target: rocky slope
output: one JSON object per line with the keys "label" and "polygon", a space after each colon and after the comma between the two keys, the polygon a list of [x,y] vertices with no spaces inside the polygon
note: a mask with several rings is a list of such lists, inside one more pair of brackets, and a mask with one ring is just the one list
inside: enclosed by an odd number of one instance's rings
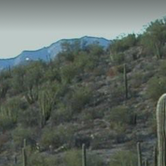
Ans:
{"label": "rocky slope", "polygon": [[[94,154],[99,156],[108,164],[112,155],[113,155],[118,151],[126,150],[131,151],[135,151],[137,141],[138,142],[142,142],[143,156],[147,158],[152,162],[153,148],[155,144],[156,138],[154,129],[155,123],[153,119],[155,112],[156,103],[147,97],[148,81],[158,73],[158,66],[165,60],[158,60],[154,57],[144,57],[142,51],[142,47],[135,47],[124,52],[128,69],[127,78],[128,76],[129,97],[126,101],[125,96],[123,74],[123,64],[115,65],[110,61],[110,54],[104,54],[99,57],[98,65],[90,72],[81,73],[80,77],[81,81],[76,83],[79,87],[90,87],[92,91],[90,102],[86,105],[78,115],[70,121],[66,121],[62,123],[58,123],[57,125],[71,126],[76,129],[75,135],[80,135],[81,139],[80,140],[84,142],[84,138],[90,138],[90,142],[88,154]],[[14,161],[14,155],[9,152],[6,155],[7,147],[11,144],[8,142],[2,146],[0,155],[1,157],[0,162],[2,166]],[[45,156],[63,156],[66,152],[60,150],[57,146],[50,154],[48,148],[40,153]],[[136,122],[129,121],[125,119],[127,113],[123,114],[123,109],[124,107],[128,109],[132,115],[136,115]],[[49,126],[54,122],[48,121],[46,126]],[[116,108],[120,108],[119,113],[114,112]],[[17,151],[17,156],[19,156],[21,152]],[[137,58],[133,59],[134,54]],[[111,119],[113,115],[114,119]]]}

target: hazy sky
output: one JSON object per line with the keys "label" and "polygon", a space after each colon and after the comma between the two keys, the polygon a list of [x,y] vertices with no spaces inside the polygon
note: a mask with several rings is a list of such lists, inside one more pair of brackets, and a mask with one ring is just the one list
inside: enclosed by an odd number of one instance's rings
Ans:
{"label": "hazy sky", "polygon": [[32,0],[1,0],[0,3],[0,58],[14,57],[19,54],[24,50],[34,50],[42,47],[47,46],[56,41],[63,38],[73,38],[85,36],[85,35],[92,36],[104,37],[108,39],[112,39],[123,33],[139,33],[143,28],[143,26],[156,19],[161,18],[166,15],[166,0]]}

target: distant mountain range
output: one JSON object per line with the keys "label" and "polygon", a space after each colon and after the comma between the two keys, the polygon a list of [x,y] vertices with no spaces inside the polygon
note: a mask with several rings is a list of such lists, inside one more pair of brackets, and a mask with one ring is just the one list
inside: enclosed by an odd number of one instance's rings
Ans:
{"label": "distant mountain range", "polygon": [[111,40],[108,40],[104,38],[93,37],[85,36],[86,37],[71,39],[63,39],[56,42],[47,47],[42,48],[38,50],[30,51],[27,50],[22,52],[22,53],[17,56],[13,58],[5,59],[0,59],[0,70],[5,69],[11,67],[13,67],[20,64],[23,64],[30,60],[33,61],[41,60],[46,61],[48,61],[51,57],[51,59],[55,58],[58,53],[62,52],[62,43],[67,42],[71,44],[75,42],[75,41],[79,41],[82,48],[83,44],[85,45],[89,45],[92,44],[97,43],[105,49],[111,44]]}

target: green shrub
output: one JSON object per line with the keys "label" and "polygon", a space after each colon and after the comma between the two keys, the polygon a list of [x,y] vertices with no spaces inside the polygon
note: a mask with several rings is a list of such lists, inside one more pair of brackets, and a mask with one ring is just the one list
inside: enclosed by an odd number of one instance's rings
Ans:
{"label": "green shrub", "polygon": [[87,119],[87,121],[90,120],[97,119],[101,119],[104,115],[104,110],[101,109],[101,110],[93,108],[85,110],[84,110],[81,115],[81,118],[86,121]]}
{"label": "green shrub", "polygon": [[0,130],[4,132],[4,131],[9,130],[13,128],[14,124],[12,120],[13,119],[11,119],[7,117],[0,117]]}
{"label": "green shrub", "polygon": [[[70,150],[68,151],[67,151],[64,157],[64,165],[67,166],[81,166],[82,164],[82,154],[80,150]],[[93,166],[91,165],[98,166],[103,166],[103,162],[101,158],[98,155],[92,154],[87,153],[87,166]]]}
{"label": "green shrub", "polygon": [[87,87],[74,87],[74,90],[72,94],[72,98],[70,100],[71,110],[72,108],[73,112],[78,112],[78,113],[82,110],[85,105],[89,103],[92,96],[92,91]]}
{"label": "green shrub", "polygon": [[112,105],[114,106],[118,104],[125,99],[125,89],[124,84],[122,79],[120,79],[117,81],[120,82],[118,81],[121,80],[120,84],[118,84],[114,83],[116,84],[112,86],[110,90],[111,92],[112,97],[111,98]]}
{"label": "green shrub", "polygon": [[39,134],[34,130],[36,129],[28,128],[24,128],[20,126],[18,126],[12,133],[12,137],[14,141],[14,144],[16,148],[23,146],[23,140],[26,139],[29,145],[34,145],[35,143],[35,139],[37,134]]}
{"label": "green shrub", "polygon": [[13,95],[15,95],[24,91],[25,89],[25,71],[26,73],[25,68],[24,66],[18,66],[14,68],[12,73],[13,75],[11,84],[12,90]]}
{"label": "green shrub", "polygon": [[95,56],[96,55],[89,55],[88,53],[84,52],[80,52],[78,56],[75,57],[75,63],[78,69],[76,70],[79,70],[79,74],[80,73],[84,71],[88,71],[92,70],[96,67],[98,60]]}
{"label": "green shrub", "polygon": [[17,123],[20,110],[22,110],[26,108],[27,107],[25,102],[19,97],[12,97],[14,98],[10,98],[5,102],[3,104],[0,108],[0,129],[4,131],[12,128]]}
{"label": "green shrub", "polygon": [[57,126],[59,127],[49,128],[44,129],[41,139],[41,143],[44,148],[48,149],[51,144],[54,147],[52,148],[57,148],[65,144],[71,145],[72,140],[74,131],[74,128],[70,126],[61,125]]}
{"label": "green shrub", "polygon": [[136,34],[129,34],[129,35],[122,38],[123,39],[118,39],[114,41],[113,42],[110,47],[111,51],[111,52],[115,53],[122,52],[130,48],[131,47],[135,46],[137,43],[137,39],[135,35]]}
{"label": "green shrub", "polygon": [[64,162],[66,166],[81,166],[82,165],[82,161],[81,158],[82,160],[82,155],[80,150],[69,150],[71,151],[67,151],[64,157]]}
{"label": "green shrub", "polygon": [[[56,83],[53,85],[54,86],[49,89],[53,91],[52,92],[56,93],[55,94],[55,99],[57,103],[60,99],[61,102],[61,100],[69,91],[69,86],[66,82],[66,84],[62,84]],[[50,85],[49,86],[50,88]]]}
{"label": "green shrub", "polygon": [[132,113],[130,109],[128,107],[124,106],[116,106],[118,107],[113,107],[110,111],[109,115],[107,115],[107,120],[109,121],[112,128],[118,131],[122,131],[126,129],[127,127],[127,125],[131,124]]}
{"label": "green shrub", "polygon": [[10,81],[7,77],[6,79],[4,78],[1,79],[0,77],[0,97],[1,99],[6,97],[7,93],[9,90],[11,86]]}
{"label": "green shrub", "polygon": [[124,63],[125,60],[124,55],[123,53],[113,53],[115,54],[111,54],[110,59],[111,57],[111,61],[114,63],[112,64],[118,65]]}
{"label": "green shrub", "polygon": [[54,156],[45,156],[39,153],[35,153],[31,154],[28,158],[29,159],[28,162],[28,166],[33,166],[31,165],[36,166],[56,166],[60,165],[58,163],[58,159]]}
{"label": "green shrub", "polygon": [[[4,133],[0,135],[0,150],[3,151],[4,146],[6,148],[4,145],[9,142],[7,141],[10,141],[10,134],[8,133]],[[10,145],[9,144],[9,146],[10,146]]]}
{"label": "green shrub", "polygon": [[92,91],[87,87],[81,87],[75,86],[67,93],[66,94],[63,98],[63,100],[57,102],[57,107],[56,111],[53,112],[53,117],[52,119],[54,123],[58,122],[58,123],[72,120],[74,116],[78,115],[82,110],[85,106],[87,104],[90,102],[92,94]]}
{"label": "green shrub", "polygon": [[117,152],[113,155],[111,156],[110,165],[111,166],[123,166],[121,165],[126,166],[130,166],[128,165],[132,166],[136,166],[137,164],[137,155],[135,153],[128,151],[120,151],[118,152]]}
{"label": "green shrub", "polygon": [[163,61],[160,66],[159,70],[159,74],[162,76],[166,76],[166,71],[165,73],[166,69],[166,61]]}
{"label": "green shrub", "polygon": [[149,76],[145,73],[141,72],[136,72],[132,77],[131,82],[130,80],[130,85],[134,88],[138,88],[149,79],[148,78],[147,76]]}
{"label": "green shrub", "polygon": [[148,82],[147,95],[147,96],[155,101],[157,101],[161,95],[165,93],[166,91],[166,85],[165,87],[166,83],[166,78],[164,77],[160,77],[154,76],[156,77],[152,77]]}
{"label": "green shrub", "polygon": [[84,72],[91,71],[96,68],[98,63],[100,60],[100,55],[101,57],[104,53],[104,51],[102,47],[97,44],[90,44],[92,45],[88,45],[84,50],[85,51],[80,51],[78,55],[74,57],[76,58],[75,59],[74,62],[77,67],[79,71],[79,73],[83,72],[84,70]]}
{"label": "green shrub", "polygon": [[147,28],[145,33],[142,35],[141,40],[141,45],[145,46],[144,47],[144,49],[147,55],[154,55],[158,58],[163,58],[161,57],[165,56],[165,50],[166,34],[166,21],[165,19],[161,19],[150,23],[150,24]]}
{"label": "green shrub", "polygon": [[75,77],[78,73],[77,67],[76,67],[74,63],[70,63],[70,64],[65,65],[61,67],[60,71],[61,79],[64,84],[68,83],[72,83],[71,82]]}
{"label": "green shrub", "polygon": [[53,82],[51,81],[56,81],[60,82],[61,81],[60,70],[59,64],[55,63],[55,61],[52,62],[52,61],[48,64],[49,66],[48,70],[46,70],[44,76],[44,80],[47,80]]}
{"label": "green shrub", "polygon": [[95,44],[91,44],[87,46],[86,51],[91,55],[89,56],[94,56],[98,57],[104,54],[104,52],[103,47],[98,44],[99,43],[93,43]]}
{"label": "green shrub", "polygon": [[18,118],[18,123],[19,123],[24,127],[32,127],[39,126],[40,124],[40,118],[41,120],[39,109],[37,107],[33,106],[29,107],[29,108],[25,110],[21,110],[19,113]]}
{"label": "green shrub", "polygon": [[53,124],[59,124],[64,122],[68,122],[72,120],[73,116],[73,110],[72,112],[71,107],[67,106],[63,103],[58,103],[57,106],[56,112],[55,110],[52,114],[51,120]]}

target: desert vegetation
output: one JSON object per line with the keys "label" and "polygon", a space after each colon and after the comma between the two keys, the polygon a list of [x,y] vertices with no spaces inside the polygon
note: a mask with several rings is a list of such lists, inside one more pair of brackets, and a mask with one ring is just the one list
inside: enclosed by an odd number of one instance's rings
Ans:
{"label": "desert vegetation", "polygon": [[[165,72],[166,66],[166,57],[165,53],[166,45],[166,20],[162,19],[153,22],[148,26],[144,33],[139,35],[133,34],[126,35],[122,38],[114,40],[108,49],[104,49],[96,43],[82,47],[79,40],[72,44],[68,43],[63,43],[63,50],[56,57],[48,62],[38,61],[30,61],[25,65],[21,65],[1,71],[0,78],[0,165],[33,166],[95,166],[134,166],[136,165],[143,166],[143,163],[151,165],[158,162],[157,166],[165,166],[161,159],[165,150],[161,145],[165,141],[159,128],[164,129],[164,110],[165,96],[160,98],[166,91],[166,76]],[[158,141],[158,152],[160,152],[157,161],[154,155],[155,151],[157,136],[162,142]],[[156,114],[156,105],[157,107],[157,117]]]}

